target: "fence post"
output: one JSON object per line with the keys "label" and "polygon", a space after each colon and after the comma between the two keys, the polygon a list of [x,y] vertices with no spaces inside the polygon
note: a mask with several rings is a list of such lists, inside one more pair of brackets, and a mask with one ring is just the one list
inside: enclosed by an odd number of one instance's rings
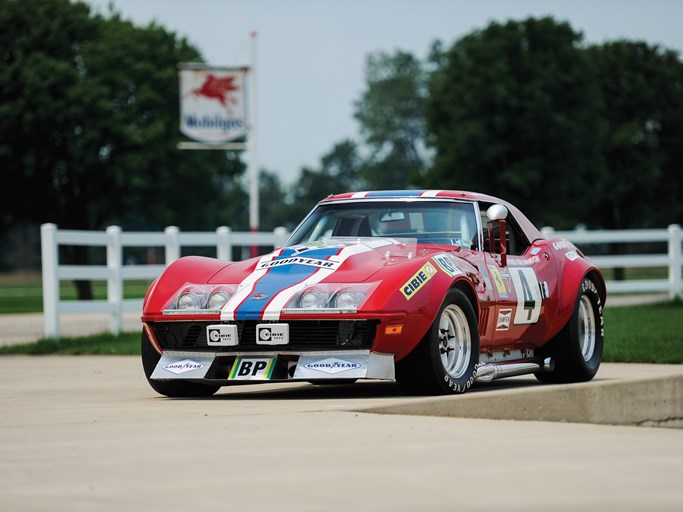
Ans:
{"label": "fence post", "polygon": [[555,230],[554,228],[549,226],[544,226],[546,227],[542,227],[540,231],[542,235],[545,239],[550,239],[554,237]]}
{"label": "fence post", "polygon": [[166,236],[165,255],[165,263],[167,266],[176,260],[180,258],[179,228],[175,226],[169,226],[165,228],[164,232]]}
{"label": "fence post", "polygon": [[43,298],[44,332],[45,338],[59,338],[59,314],[58,310],[60,297],[59,280],[57,272],[59,251],[57,241],[57,225],[50,223],[41,224],[41,254]]}
{"label": "fence post", "polygon": [[230,240],[231,229],[226,226],[221,226],[216,229],[217,241],[217,259],[229,262],[233,261],[232,260],[232,246]]}
{"label": "fence post", "polygon": [[676,224],[668,225],[668,239],[669,271],[670,297],[672,300],[683,297],[683,280],[681,274],[681,268],[683,264],[682,243],[683,240],[681,226]]}
{"label": "fence post", "polygon": [[109,329],[112,334],[119,335],[122,330],[122,309],[123,303],[122,263],[121,228],[118,226],[108,226],[105,231],[108,236],[107,249],[107,267],[109,271],[109,276],[107,282],[107,299],[112,308],[109,324]]}
{"label": "fence post", "polygon": [[273,232],[275,239],[274,244],[274,248],[279,248],[283,246],[287,240],[289,236],[288,231],[283,227],[276,227]]}

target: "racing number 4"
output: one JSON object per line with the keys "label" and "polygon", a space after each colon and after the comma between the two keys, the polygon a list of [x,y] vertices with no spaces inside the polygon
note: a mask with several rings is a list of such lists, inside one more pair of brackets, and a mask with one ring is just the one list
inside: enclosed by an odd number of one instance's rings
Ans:
{"label": "racing number 4", "polygon": [[517,306],[514,318],[514,324],[533,324],[538,321],[541,309],[542,301],[539,284],[536,274],[532,268],[525,267],[521,268],[509,268],[510,273],[517,297]]}

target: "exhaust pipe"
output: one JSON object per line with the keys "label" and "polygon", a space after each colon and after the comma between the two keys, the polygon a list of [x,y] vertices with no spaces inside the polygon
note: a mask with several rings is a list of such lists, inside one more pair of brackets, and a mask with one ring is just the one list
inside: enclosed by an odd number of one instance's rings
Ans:
{"label": "exhaust pipe", "polygon": [[550,358],[545,358],[542,364],[530,362],[502,364],[498,364],[484,363],[479,366],[474,381],[487,383],[500,378],[523,375],[538,372],[538,371],[551,372],[554,368],[554,361]]}

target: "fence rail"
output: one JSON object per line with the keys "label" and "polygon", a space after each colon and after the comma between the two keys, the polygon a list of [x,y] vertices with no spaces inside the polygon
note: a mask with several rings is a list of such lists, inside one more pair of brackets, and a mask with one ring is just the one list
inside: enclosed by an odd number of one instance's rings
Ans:
{"label": "fence rail", "polygon": [[[123,283],[127,280],[153,279],[159,276],[168,265],[179,258],[183,247],[215,247],[217,259],[232,261],[233,248],[238,247],[266,246],[279,247],[287,240],[288,232],[283,228],[278,228],[269,233],[235,232],[223,225],[214,232],[183,232],[173,225],[158,233],[134,232],[124,233],[119,226],[110,226],[103,232],[72,230],[61,230],[53,223],[41,225],[41,241],[44,326],[45,337],[58,338],[60,333],[60,315],[64,313],[110,313],[109,330],[116,335],[122,330],[122,313],[133,311],[141,311],[143,299],[125,299],[123,295]],[[101,280],[107,282],[107,300],[60,300],[60,282],[64,280]],[[59,262],[59,246],[106,247],[106,265],[64,265]],[[163,247],[165,264],[140,265],[123,263],[123,249],[129,247]]]}
{"label": "fence rail", "polygon": [[[59,320],[62,313],[109,313],[109,331],[116,334],[122,331],[122,313],[141,310],[143,299],[123,299],[123,283],[127,280],[155,279],[169,264],[179,258],[183,247],[215,247],[217,259],[231,261],[234,247],[270,246],[279,247],[286,241],[288,234],[284,228],[278,228],[269,233],[234,232],[222,225],[213,232],[182,232],[176,227],[168,227],[162,232],[148,233],[124,232],[117,226],[110,226],[104,232],[61,230],[54,224],[42,224],[41,231],[44,327],[46,337],[59,337]],[[682,231],[679,225],[672,225],[665,229],[593,231],[556,231],[552,228],[543,228],[542,233],[547,238],[565,238],[581,248],[593,244],[665,242],[669,246],[666,254],[601,255],[590,258],[600,269],[656,267],[668,268],[668,279],[644,279],[620,281],[606,281],[609,293],[632,293],[655,292],[668,293],[671,298],[683,296],[683,283],[680,270],[683,264]],[[107,299],[87,301],[79,300],[60,300],[60,280],[101,280],[107,282]],[[106,265],[64,265],[59,262],[59,246],[106,247]],[[123,263],[123,249],[127,247],[164,247],[164,264],[139,265]]]}
{"label": "fence rail", "polygon": [[592,245],[620,243],[637,244],[660,242],[666,243],[668,248],[666,254],[626,254],[590,256],[591,261],[601,269],[659,267],[668,269],[668,277],[664,279],[655,279],[609,280],[606,283],[609,293],[639,293],[654,292],[668,293],[671,299],[683,297],[683,281],[681,275],[681,268],[683,264],[683,233],[681,226],[674,224],[665,229],[613,230],[589,231],[584,230],[566,231],[556,231],[552,228],[546,227],[541,230],[544,238],[564,238],[572,242],[581,248]]}

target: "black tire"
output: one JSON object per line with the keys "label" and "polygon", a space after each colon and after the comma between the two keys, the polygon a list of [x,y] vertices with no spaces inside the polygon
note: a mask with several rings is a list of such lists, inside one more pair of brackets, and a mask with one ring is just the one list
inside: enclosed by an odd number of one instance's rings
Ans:
{"label": "black tire", "polygon": [[161,357],[150,342],[145,331],[143,329],[141,343],[141,355],[142,363],[145,375],[150,386],[158,393],[165,396],[173,398],[180,397],[207,397],[211,396],[217,392],[220,386],[205,385],[193,382],[183,381],[165,381],[151,380],[150,377],[154,371]]}
{"label": "black tire", "polygon": [[396,364],[396,380],[403,390],[411,394],[459,394],[468,390],[474,381],[479,360],[479,335],[476,315],[472,305],[463,292],[457,289],[450,289],[431,327],[425,336],[411,353]]}
{"label": "black tire", "polygon": [[590,381],[598,371],[602,358],[604,339],[604,323],[602,302],[596,286],[590,279],[585,278],[582,282],[578,292],[573,312],[569,321],[555,337],[539,350],[538,354],[544,358],[551,357],[554,362],[554,370],[548,373],[544,372],[539,372],[534,375],[542,383],[569,383]]}

